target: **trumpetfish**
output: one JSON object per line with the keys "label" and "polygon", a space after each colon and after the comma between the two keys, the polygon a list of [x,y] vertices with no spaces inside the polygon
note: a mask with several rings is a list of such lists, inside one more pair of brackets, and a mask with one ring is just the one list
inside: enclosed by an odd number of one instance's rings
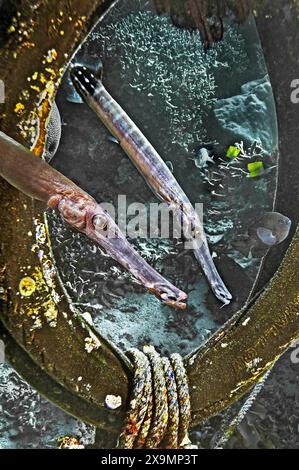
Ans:
{"label": "trumpetfish", "polygon": [[105,249],[107,253],[126,269],[149,291],[161,299],[164,304],[177,308],[185,309],[187,294],[183,292],[166,280],[143,259],[127,240],[107,211],[91,196],[66,177],[52,167],[46,162],[22,146],[2,132],[0,132],[0,175],[12,185],[30,197],[46,203],[48,207],[58,211],[66,223],[76,230],[84,234],[91,240]]}
{"label": "trumpetfish", "polygon": [[95,74],[91,69],[84,66],[74,65],[69,72],[75,89],[105,125],[140,172],[156,196],[162,201],[168,204],[185,229],[184,237],[192,246],[195,256],[199,263],[215,296],[225,304],[230,303],[232,296],[226,287],[219,274],[212,259],[202,224],[190,201],[163,160],[158,153],[131,119],[104,87],[100,74]]}

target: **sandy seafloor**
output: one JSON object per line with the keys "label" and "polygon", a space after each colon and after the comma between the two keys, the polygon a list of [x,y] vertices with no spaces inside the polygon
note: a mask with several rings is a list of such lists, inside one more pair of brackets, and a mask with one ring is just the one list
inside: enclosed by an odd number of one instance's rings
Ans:
{"label": "sandy seafloor", "polygon": [[[155,18],[147,2],[130,1],[122,11],[108,16],[101,28],[96,28],[76,58],[75,62],[95,66],[103,59],[103,81],[106,87],[129,114],[168,163],[192,202],[203,202],[205,228],[219,269],[234,295],[234,303],[224,309],[215,301],[191,253],[184,251],[182,243],[171,240],[132,240],[136,247],[156,269],[189,294],[189,306],[185,314],[172,311],[131,281],[131,277],[106,256],[79,235],[69,231],[52,213],[49,218],[54,253],[60,274],[71,299],[80,311],[90,313],[97,328],[123,349],[152,342],[163,354],[178,351],[182,354],[187,353],[207,339],[221,324],[243,305],[250,292],[260,264],[261,258],[247,258],[234,248],[234,242],[244,235],[249,225],[256,215],[272,209],[276,180],[276,121],[273,99],[253,19],[244,27],[230,26],[228,19],[224,42],[205,54],[201,47],[199,37],[173,27],[166,18]],[[73,103],[76,99],[66,77],[57,99],[63,122],[61,145],[52,163],[100,201],[115,202],[118,194],[126,194],[128,202],[155,202],[155,198],[119,146],[109,140],[109,134],[85,104]],[[105,445],[103,436],[92,428],[70,417],[41,397],[6,364],[0,367],[0,446],[6,448],[54,448],[60,435],[71,434],[80,437],[85,444]],[[298,369],[289,352],[279,361],[258,398],[229,442],[228,447],[266,448],[297,447],[299,393],[295,385],[298,378]],[[201,447],[211,447],[227,413],[212,419],[192,433],[192,441]],[[244,175],[251,146],[259,137],[263,153],[252,159],[263,159],[267,172],[259,178],[248,178]],[[244,156],[233,171],[227,167],[226,150],[229,145],[243,142]],[[199,157],[199,149],[205,146],[215,161],[204,167]],[[212,188],[208,181],[208,169],[220,173],[220,180]],[[283,369],[280,380],[276,380],[276,368]],[[230,413],[235,414],[241,405],[236,404]],[[164,55],[166,41],[169,53]]]}

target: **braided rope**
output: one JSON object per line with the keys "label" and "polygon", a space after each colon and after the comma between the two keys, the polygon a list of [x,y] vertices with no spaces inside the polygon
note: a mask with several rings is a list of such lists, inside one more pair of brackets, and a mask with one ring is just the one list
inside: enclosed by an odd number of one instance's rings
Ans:
{"label": "braided rope", "polygon": [[168,420],[168,404],[166,383],[162,359],[153,346],[146,346],[142,349],[147,356],[152,366],[153,380],[154,411],[151,425],[145,446],[150,449],[157,448],[166,432]]}
{"label": "braided rope", "polygon": [[153,410],[154,404],[153,395],[152,372],[150,367],[149,372],[149,378],[148,383],[149,387],[148,391],[149,395],[148,406],[145,417],[143,423],[136,440],[135,447],[138,449],[144,448],[150,429],[152,421]]}
{"label": "braided rope", "polygon": [[188,437],[188,429],[190,424],[191,416],[191,409],[189,391],[187,376],[182,357],[177,353],[171,355],[170,359],[175,373],[177,387],[180,412],[180,421],[178,437],[178,443],[180,447],[182,446],[189,445],[190,441]]}
{"label": "braided rope", "polygon": [[180,413],[179,407],[178,394],[176,382],[173,368],[171,363],[169,359],[165,357],[162,358],[164,369],[166,382],[166,386],[168,391],[168,408],[169,412],[168,427],[164,443],[165,448],[178,448],[179,419]]}
{"label": "braided rope", "polygon": [[134,372],[133,391],[134,389],[133,397],[130,401],[129,408],[124,429],[120,436],[118,447],[122,448],[127,448],[129,449],[133,447],[136,436],[140,429],[147,411],[148,407],[149,396],[151,395],[149,385],[151,382],[151,376],[150,363],[147,357],[137,349],[133,349],[128,351],[127,355],[133,359],[135,368],[134,367]]}
{"label": "braided rope", "polygon": [[127,354],[134,364],[134,377],[132,387],[132,394],[124,427],[120,436],[118,448],[157,448],[162,445],[166,448],[183,448],[189,446],[188,430],[191,417],[189,391],[187,377],[182,357],[178,354],[171,355],[170,359],[160,356],[153,346],[145,346],[142,352],[136,349],[129,350]]}
{"label": "braided rope", "polygon": [[[148,406],[146,412],[143,423],[136,440],[135,447],[139,449],[144,447],[146,440],[148,436],[152,421],[153,407],[154,403],[153,402],[153,393],[152,374],[151,365],[148,370],[147,383],[148,402]],[[146,358],[149,364],[150,365],[148,358]]]}
{"label": "braided rope", "polygon": [[226,420],[220,430],[221,437],[217,439],[213,447],[215,449],[223,449],[236,431],[237,427],[241,424],[245,417],[252,407],[255,401],[258,396],[262,391],[272,371],[273,365],[262,377],[252,390],[250,394],[243,404],[234,418],[229,420],[229,424]]}

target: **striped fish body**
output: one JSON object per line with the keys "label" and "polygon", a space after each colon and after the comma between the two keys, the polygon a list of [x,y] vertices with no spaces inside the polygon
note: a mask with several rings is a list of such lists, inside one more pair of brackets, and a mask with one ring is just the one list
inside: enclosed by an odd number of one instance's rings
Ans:
{"label": "striped fish body", "polygon": [[225,286],[215,266],[210,253],[202,225],[198,216],[184,192],[163,160],[158,153],[127,114],[108,92],[101,81],[91,70],[85,67],[75,66],[71,71],[71,77],[77,91],[83,98],[117,140],[122,148],[134,164],[158,198],[169,205],[182,224],[185,238],[192,243],[196,258],[201,265],[215,295],[225,304],[229,303],[232,297]]}
{"label": "striped fish body", "polygon": [[192,219],[192,226],[198,230],[197,234],[203,243],[205,239],[204,231],[199,218],[193,208],[189,200],[179,185],[168,167],[155,149],[132,120],[121,107],[112,97],[103,85],[101,80],[97,77],[85,67],[83,67],[76,71],[81,83],[82,79],[87,88],[83,91],[81,85],[78,85],[78,79],[73,79],[77,89],[91,108],[97,115],[117,141],[139,171],[151,189],[160,200],[169,204],[173,210],[178,215],[184,217],[185,227]]}

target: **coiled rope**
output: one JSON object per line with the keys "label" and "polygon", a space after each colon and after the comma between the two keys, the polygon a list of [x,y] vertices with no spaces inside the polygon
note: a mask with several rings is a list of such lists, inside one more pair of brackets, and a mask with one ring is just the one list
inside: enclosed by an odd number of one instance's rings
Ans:
{"label": "coiled rope", "polygon": [[124,427],[119,439],[118,447],[123,449],[142,448],[189,448],[191,444],[188,435],[188,429],[190,424],[191,414],[189,391],[187,376],[182,357],[178,354],[172,354],[169,358],[160,356],[153,346],[144,346],[143,352],[133,348],[126,353],[132,361],[134,366],[134,377],[132,385],[132,391]]}

